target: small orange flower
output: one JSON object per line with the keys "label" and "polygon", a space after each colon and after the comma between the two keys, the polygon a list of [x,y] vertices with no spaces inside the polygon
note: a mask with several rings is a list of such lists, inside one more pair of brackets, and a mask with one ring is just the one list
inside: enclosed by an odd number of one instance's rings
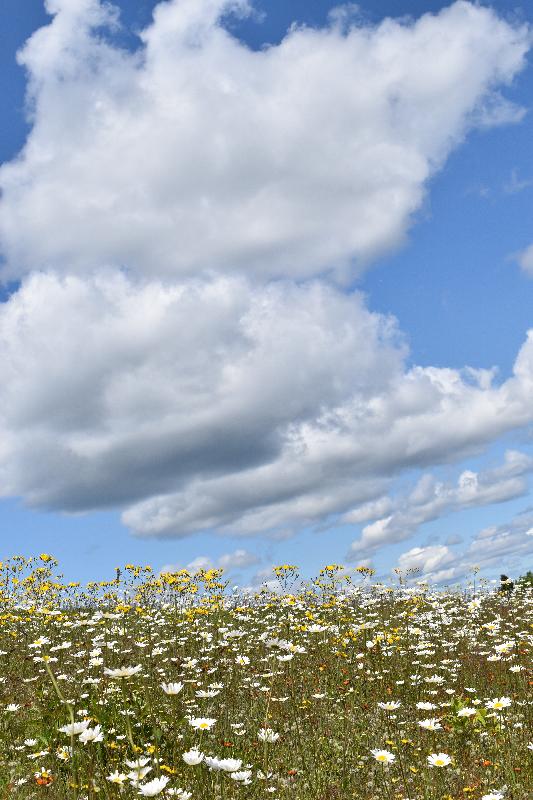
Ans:
{"label": "small orange flower", "polygon": [[53,781],[53,777],[50,775],[41,775],[43,776],[36,777],[35,780],[37,785],[42,786],[46,786],[50,785]]}

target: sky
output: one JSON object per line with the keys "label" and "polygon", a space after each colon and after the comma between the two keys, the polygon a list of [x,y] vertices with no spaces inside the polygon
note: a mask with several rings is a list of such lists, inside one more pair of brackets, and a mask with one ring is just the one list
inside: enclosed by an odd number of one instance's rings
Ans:
{"label": "sky", "polygon": [[516,577],[533,567],[533,172],[532,69],[533,18],[526,2],[452,3],[406,0],[339,5],[323,0],[124,0],[106,4],[95,0],[4,0],[0,16],[0,555],[53,553],[69,579],[105,579],[124,562],[150,564],[155,570],[222,566],[232,583],[255,586],[270,577],[272,564],[295,563],[310,577],[327,563],[371,566],[385,579],[396,568],[442,585],[468,581],[474,566],[491,581],[503,571]]}

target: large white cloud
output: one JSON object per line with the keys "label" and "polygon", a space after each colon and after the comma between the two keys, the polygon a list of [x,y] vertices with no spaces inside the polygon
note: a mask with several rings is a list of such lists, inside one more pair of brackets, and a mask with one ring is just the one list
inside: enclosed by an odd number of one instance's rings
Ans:
{"label": "large white cloud", "polygon": [[[303,288],[284,282],[254,290],[244,279],[221,279],[172,285],[134,282],[114,272],[87,279],[35,273],[7,303],[0,305],[0,355],[4,377],[0,389],[0,473],[2,494],[21,494],[34,503],[73,510],[115,505],[225,476],[233,479],[249,468],[278,464],[287,446],[297,454],[303,425],[315,426],[324,413],[339,406],[355,392],[363,403],[382,391],[400,370],[403,353],[393,321],[367,312],[359,295],[349,297],[316,283]],[[225,489],[227,507],[256,506],[265,487],[253,475],[248,478],[248,498]],[[270,479],[273,497],[300,492],[299,480],[280,474]],[[190,520],[200,516],[197,508]]]}
{"label": "large white cloud", "polygon": [[375,27],[362,27],[339,14],[326,29],[292,28],[280,44],[254,52],[228,33],[220,21],[226,12],[248,13],[247,0],[175,0],[159,4],[136,53],[121,51],[108,31],[118,24],[117,12],[95,0],[47,0],[53,21],[33,35],[19,57],[28,70],[32,129],[20,157],[0,168],[0,237],[4,277],[23,276],[22,287],[0,306],[0,496],[20,496],[35,507],[72,512],[114,507],[123,509],[123,521],[138,534],[177,537],[207,529],[242,535],[266,532],[281,538],[306,525],[330,524],[349,511],[351,521],[364,521],[399,511],[383,494],[400,471],[455,460],[479,451],[500,435],[533,422],[533,332],[518,353],[511,378],[496,384],[493,371],[407,367],[407,352],[394,320],[369,312],[362,295],[344,293],[310,277],[354,275],[372,258],[401,242],[423,198],[428,181],[471,127],[515,120],[522,114],[497,94],[523,66],[530,35],[526,29],[500,19],[493,11],[463,2],[413,22],[386,21]]}
{"label": "large white cloud", "polygon": [[404,540],[413,536],[421,524],[464,509],[504,502],[525,494],[528,489],[527,474],[533,470],[533,459],[520,451],[508,450],[505,455],[505,460],[502,466],[479,473],[468,470],[463,471],[455,484],[438,481],[430,474],[424,474],[410,493],[393,498],[385,496],[351,511],[342,518],[345,523],[374,520],[364,527],[360,538],[352,543],[349,555],[351,559],[358,558],[360,553],[369,553],[388,544]]}
{"label": "large white cloud", "polygon": [[145,276],[198,275],[199,271],[237,270],[260,277],[317,275],[332,269],[339,279],[356,273],[372,258],[401,242],[424,197],[427,182],[471,127],[514,120],[522,114],[497,93],[522,68],[531,37],[526,28],[500,19],[493,11],[464,1],[414,21],[385,21],[372,28],[335,14],[329,28],[292,28],[280,44],[254,52],[224,30],[220,19],[226,12],[248,13],[247,0],[176,0],[156,5],[153,24],[141,33],[141,46],[135,54],[121,50],[101,30],[118,23],[112,7],[93,0],[46,0],[53,21],[33,35],[19,56],[29,75],[32,130],[21,156],[0,169],[0,226],[5,276],[19,276],[32,269],[50,268],[70,273],[104,265],[120,265]]}
{"label": "large white cloud", "polygon": [[[346,294],[318,282],[302,286],[283,281],[259,288],[242,279],[219,278],[171,284],[137,281],[112,271],[85,278],[35,273],[0,309],[0,355],[3,377],[0,387],[0,489],[3,496],[19,495],[35,506],[70,511],[122,506],[124,523],[143,535],[182,536],[204,528],[244,534],[271,531],[281,536],[381,497],[392,476],[402,470],[457,459],[478,451],[501,434],[533,422],[533,331],[519,351],[511,378],[497,384],[491,371],[406,367],[406,349],[393,320],[368,311],[360,294]],[[511,458],[500,480],[521,480]]]}

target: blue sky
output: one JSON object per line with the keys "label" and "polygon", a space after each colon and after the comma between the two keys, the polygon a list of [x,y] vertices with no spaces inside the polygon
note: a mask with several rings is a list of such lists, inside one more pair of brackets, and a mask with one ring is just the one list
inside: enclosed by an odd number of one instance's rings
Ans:
{"label": "blue sky", "polygon": [[[382,575],[395,566],[419,566],[422,574],[445,583],[464,579],[471,564],[480,563],[484,575],[519,574],[532,566],[533,499],[530,494],[533,355],[526,341],[533,299],[532,215],[533,193],[530,38],[531,15],[525,3],[458,4],[407,1],[363,4],[334,28],[330,2],[257,2],[232,14],[221,0],[214,18],[206,2],[162,4],[150,29],[155,2],[119,2],[120,28],[103,19],[97,0],[52,0],[48,16],[41,2],[7,0],[0,12],[0,113],[4,123],[0,137],[1,354],[6,376],[0,407],[0,522],[2,555],[52,551],[72,579],[103,576],[127,560],[162,565],[224,564],[239,582],[260,581],[273,563],[291,561],[311,575],[327,562],[372,563]],[[42,26],[49,26],[32,39],[19,64],[15,53]],[[490,378],[463,371],[497,369]],[[421,76],[430,51],[436,66]],[[448,58],[450,36],[458,47]]]}

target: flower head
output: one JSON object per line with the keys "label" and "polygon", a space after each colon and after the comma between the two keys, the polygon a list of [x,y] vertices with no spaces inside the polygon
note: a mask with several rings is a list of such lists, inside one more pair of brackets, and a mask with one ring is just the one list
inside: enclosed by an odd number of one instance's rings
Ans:
{"label": "flower head", "polygon": [[229,758],[225,759],[221,759],[210,756],[205,756],[205,764],[213,770],[220,770],[228,772],[234,772],[240,769],[242,765],[242,760]]}
{"label": "flower head", "polygon": [[197,749],[194,748],[182,754],[182,758],[186,764],[192,766],[200,764],[204,758],[204,754]]}
{"label": "flower head", "polygon": [[458,718],[459,717],[469,717],[474,715],[477,713],[475,708],[467,707],[465,707],[460,709],[457,713]]}
{"label": "flower head", "polygon": [[206,730],[210,730],[216,722],[216,719],[208,718],[190,718],[189,721],[189,725],[197,730],[203,731]]}
{"label": "flower head", "polygon": [[427,761],[430,767],[443,767],[447,766],[451,763],[451,759],[449,755],[445,753],[433,753],[427,757]]}
{"label": "flower head", "polygon": [[386,765],[393,763],[397,757],[394,754],[386,750],[377,749],[373,749],[371,752],[375,759],[381,764]]}
{"label": "flower head", "polygon": [[276,742],[279,738],[279,734],[270,728],[261,728],[258,733],[258,739],[264,742],[271,743]]}
{"label": "flower head", "polygon": [[79,740],[85,744],[89,742],[99,742],[103,741],[103,734],[100,725],[97,725],[93,728],[87,728],[79,735]]}
{"label": "flower head", "polygon": [[427,730],[433,731],[442,729],[442,726],[437,718],[428,718],[430,719],[425,719],[418,722],[419,726]]}
{"label": "flower head", "polygon": [[112,678],[126,678],[131,677],[136,674],[142,669],[142,665],[137,665],[133,667],[124,667],[113,669],[105,668],[104,673],[108,676]]}
{"label": "flower head", "polygon": [[59,731],[64,733],[70,736],[74,735],[78,735],[84,732],[89,726],[89,721],[81,721],[65,725],[59,728]]}
{"label": "flower head", "polygon": [[504,696],[500,698],[495,698],[491,700],[486,703],[486,708],[494,710],[499,711],[510,706],[512,701],[509,697]]}
{"label": "flower head", "polygon": [[241,771],[235,771],[230,773],[230,776],[233,780],[241,782],[244,786],[252,782],[250,779],[252,774],[252,770],[243,770]]}
{"label": "flower head", "polygon": [[155,778],[143,785],[138,787],[139,788],[139,792],[142,796],[151,797],[155,796],[161,793],[165,788],[169,780],[169,778],[165,776],[160,776],[162,777]]}
{"label": "flower head", "polygon": [[161,686],[166,695],[176,695],[180,693],[184,686],[183,682],[172,682],[168,683],[162,683]]}
{"label": "flower head", "polygon": [[127,775],[118,772],[118,770],[114,770],[116,771],[106,777],[106,780],[110,782],[118,785],[122,785],[127,779]]}

